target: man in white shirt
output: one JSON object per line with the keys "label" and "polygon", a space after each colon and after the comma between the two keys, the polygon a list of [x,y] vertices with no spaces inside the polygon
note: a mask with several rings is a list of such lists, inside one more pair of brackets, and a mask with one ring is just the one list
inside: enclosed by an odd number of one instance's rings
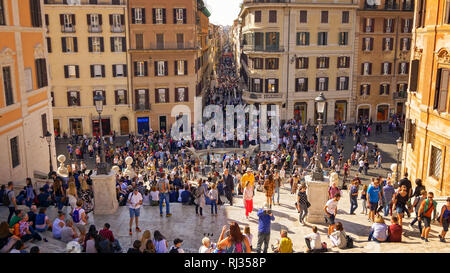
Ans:
{"label": "man in white shirt", "polygon": [[328,231],[328,235],[332,235],[330,234],[334,231],[335,225],[335,219],[337,212],[337,208],[338,202],[340,199],[340,193],[336,193],[332,199],[328,200],[324,208],[326,221],[329,223]]}
{"label": "man in white shirt", "polygon": [[304,236],[307,247],[307,252],[311,252],[317,250],[322,249],[322,245],[320,235],[318,232],[317,226],[312,226],[312,231],[314,232]]}
{"label": "man in white shirt", "polygon": [[136,221],[136,231],[139,232],[141,231],[138,222],[140,214],[140,207],[142,206],[143,202],[143,196],[139,192],[137,187],[134,187],[134,188],[133,192],[129,194],[127,202],[129,208],[130,216],[130,225],[129,234],[132,235],[132,233],[133,217],[134,217]]}

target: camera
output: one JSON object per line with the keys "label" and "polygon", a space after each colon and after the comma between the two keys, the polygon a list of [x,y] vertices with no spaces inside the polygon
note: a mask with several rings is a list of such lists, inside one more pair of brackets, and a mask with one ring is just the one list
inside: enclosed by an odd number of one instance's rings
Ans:
{"label": "camera", "polygon": [[264,210],[264,215],[270,215],[272,212],[272,210]]}

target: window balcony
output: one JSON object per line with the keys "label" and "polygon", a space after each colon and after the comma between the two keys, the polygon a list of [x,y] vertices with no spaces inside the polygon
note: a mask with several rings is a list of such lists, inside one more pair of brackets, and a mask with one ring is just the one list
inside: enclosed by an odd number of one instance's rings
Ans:
{"label": "window balcony", "polygon": [[92,25],[88,27],[88,32],[91,33],[101,33],[102,31],[102,26],[98,25],[92,26]]}
{"label": "window balcony", "polygon": [[407,92],[405,91],[401,91],[397,92],[393,92],[393,95],[394,99],[403,99],[407,98]]}
{"label": "window balcony", "polygon": [[117,26],[111,25],[111,32],[114,33],[121,33],[125,32],[125,27],[122,25]]}
{"label": "window balcony", "polygon": [[76,32],[75,27],[74,25],[70,26],[68,26],[62,25],[61,28],[61,32],[66,33],[74,33]]}
{"label": "window balcony", "polygon": [[142,104],[134,104],[133,107],[135,111],[147,111],[151,110],[151,106],[149,103],[148,105]]}
{"label": "window balcony", "polygon": [[284,48],[283,46],[273,45],[275,46],[267,45],[265,47],[262,45],[244,45],[243,49],[244,51],[263,52],[284,52]]}

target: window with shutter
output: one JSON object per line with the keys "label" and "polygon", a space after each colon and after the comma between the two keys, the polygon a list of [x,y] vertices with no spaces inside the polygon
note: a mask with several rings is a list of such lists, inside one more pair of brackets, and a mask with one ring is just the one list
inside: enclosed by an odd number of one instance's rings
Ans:
{"label": "window with shutter", "polygon": [[307,23],[307,11],[305,10],[300,10],[300,23]]}
{"label": "window with shutter", "polygon": [[437,147],[433,145],[431,145],[431,149],[429,163],[429,176],[431,176],[436,179],[439,180],[441,179],[442,169],[442,150]]}
{"label": "window with shutter", "polygon": [[143,15],[143,9],[141,8],[134,8],[134,14],[133,12],[134,18],[134,23],[137,24],[144,24]]}
{"label": "window with shutter", "polygon": [[342,14],[342,23],[345,24],[349,23],[349,11],[343,11]]}
{"label": "window with shutter", "polygon": [[18,136],[17,136],[10,139],[10,144],[11,158],[11,162],[12,168],[14,168],[20,165],[20,156],[19,145]]}

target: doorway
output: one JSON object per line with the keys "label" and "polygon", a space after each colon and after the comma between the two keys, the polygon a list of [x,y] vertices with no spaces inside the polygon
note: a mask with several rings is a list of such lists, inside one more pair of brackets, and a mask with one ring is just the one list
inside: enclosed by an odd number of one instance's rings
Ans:
{"label": "doorway", "polygon": [[[103,136],[106,135],[111,135],[110,119],[108,118],[106,119],[102,119],[102,132]],[[93,131],[93,135],[96,136],[100,136],[100,133],[99,120],[94,120],[92,121]]]}
{"label": "doorway", "polygon": [[358,109],[358,120],[365,119],[369,119],[370,112],[370,108],[368,107],[363,107]]}
{"label": "doorway", "polygon": [[120,120],[120,134],[123,135],[128,135],[129,133],[129,121],[127,117],[122,117]]}
{"label": "doorway", "polygon": [[160,131],[164,131],[162,130],[166,131],[167,127],[167,117],[165,116],[160,116],[159,119],[159,125]]}
{"label": "doorway", "polygon": [[145,134],[149,132],[149,118],[147,117],[138,117],[137,120],[138,130],[138,134],[144,135]]}
{"label": "doorway", "polygon": [[82,119],[80,118],[78,119],[69,119],[69,123],[70,129],[69,135],[83,135],[83,130]]}

